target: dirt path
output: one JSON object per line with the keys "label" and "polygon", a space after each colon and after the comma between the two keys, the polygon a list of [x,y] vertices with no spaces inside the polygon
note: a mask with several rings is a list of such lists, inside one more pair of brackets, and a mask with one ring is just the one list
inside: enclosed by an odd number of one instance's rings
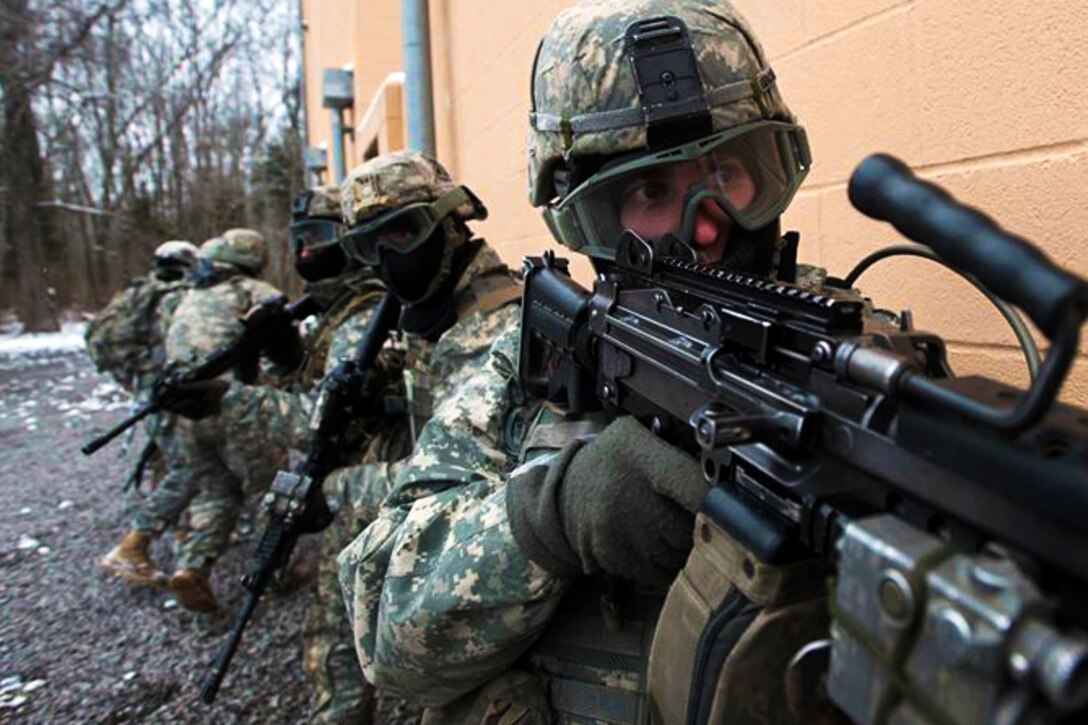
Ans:
{"label": "dirt path", "polygon": [[[79,351],[0,358],[0,722],[217,722],[297,722],[307,714],[309,690],[301,665],[300,623],[311,594],[307,591],[287,600],[265,601],[250,626],[215,706],[211,710],[196,702],[199,683],[225,632],[230,612],[211,617],[185,613],[161,590],[132,590],[98,573],[92,562],[114,544],[126,525],[133,502],[118,493],[131,461],[118,459],[118,443],[88,459],[78,452],[82,441],[124,416],[125,405],[122,393],[95,372]],[[231,609],[242,599],[239,581],[254,542],[250,540],[232,548],[216,569],[214,583],[221,602]],[[157,560],[172,567],[171,547],[163,540],[155,551]]]}

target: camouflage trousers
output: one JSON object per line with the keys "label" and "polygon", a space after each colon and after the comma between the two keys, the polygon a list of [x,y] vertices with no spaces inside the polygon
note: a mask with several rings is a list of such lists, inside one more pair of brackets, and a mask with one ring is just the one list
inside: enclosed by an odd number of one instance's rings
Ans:
{"label": "camouflage trousers", "polygon": [[410,449],[407,428],[394,427],[369,445],[361,465],[335,472],[326,479],[324,489],[327,501],[336,514],[336,519],[322,534],[322,547],[315,602],[307,612],[303,628],[304,666],[314,686],[316,697],[310,723],[379,723],[378,699],[374,689],[364,678],[356,654],[353,634],[338,577],[337,556],[375,518],[379,505],[388,493],[392,479],[391,464],[378,462],[405,457]]}
{"label": "camouflage trousers", "polygon": [[258,430],[225,425],[220,418],[198,421],[178,420],[176,431],[178,460],[185,469],[196,494],[190,505],[190,532],[182,546],[178,562],[179,568],[207,571],[225,550],[247,497],[267,490],[277,472],[288,466],[287,450],[271,443],[258,435]]}
{"label": "camouflage trousers", "polygon": [[149,533],[159,536],[167,529],[176,525],[198,490],[180,455],[174,419],[156,417],[149,422],[145,429],[149,438],[159,449],[160,455],[152,460],[152,480],[156,481],[155,488],[142,503],[134,515],[131,524],[132,530]]}

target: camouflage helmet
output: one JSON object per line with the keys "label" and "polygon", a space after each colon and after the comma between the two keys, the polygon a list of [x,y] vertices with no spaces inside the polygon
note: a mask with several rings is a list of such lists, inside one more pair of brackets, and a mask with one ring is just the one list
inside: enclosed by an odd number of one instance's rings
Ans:
{"label": "camouflage helmet", "polygon": [[[632,29],[640,22],[651,23],[668,16],[679,19],[686,28],[695,62],[694,78],[701,81],[701,108],[709,108],[710,133],[767,120],[791,123],[795,120],[779,93],[764,52],[747,22],[727,0],[586,0],[562,12],[551,25],[539,45],[533,69],[531,127],[528,145],[530,196],[533,206],[543,206],[565,192],[555,184],[555,170],[572,157],[612,156],[620,153],[651,150],[648,126],[654,111],[643,99],[651,96],[656,79],[636,78]],[[683,77],[658,84],[668,94],[670,81],[683,90]]]}
{"label": "camouflage helmet", "polygon": [[335,184],[324,184],[302,191],[296,196],[292,210],[292,216],[294,220],[313,218],[331,219],[338,221],[342,220],[341,197],[340,186]]}
{"label": "camouflage helmet", "polygon": [[268,263],[268,253],[266,244],[262,235],[254,230],[241,228],[227,230],[222,236],[210,239],[201,245],[199,257],[214,263],[227,264],[240,268],[253,275],[258,274]]}
{"label": "camouflage helmet", "polygon": [[[457,189],[446,169],[437,161],[419,152],[403,150],[382,155],[368,160],[351,170],[340,188],[343,220],[350,227],[412,203],[434,202],[446,196]],[[470,191],[468,200],[456,207],[451,215],[462,221],[487,218],[487,209]]]}
{"label": "camouflage helmet", "polygon": [[199,250],[193,243],[183,240],[170,240],[161,244],[154,250],[153,257],[155,266],[162,265],[190,267],[195,263]]}

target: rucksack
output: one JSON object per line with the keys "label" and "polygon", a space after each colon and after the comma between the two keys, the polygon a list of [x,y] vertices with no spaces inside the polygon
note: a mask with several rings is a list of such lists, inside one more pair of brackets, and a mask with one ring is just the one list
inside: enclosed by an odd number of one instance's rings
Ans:
{"label": "rucksack", "polygon": [[171,314],[190,285],[182,281],[166,283],[139,277],[117,295],[88,325],[85,338],[88,355],[99,371],[108,373],[131,394],[148,385],[164,364],[163,335],[167,322],[162,318]]}

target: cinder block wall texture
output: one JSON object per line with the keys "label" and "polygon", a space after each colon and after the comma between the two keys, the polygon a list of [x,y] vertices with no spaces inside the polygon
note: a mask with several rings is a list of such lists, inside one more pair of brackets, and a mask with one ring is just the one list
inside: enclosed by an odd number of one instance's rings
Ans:
{"label": "cinder block wall texture", "polygon": [[[785,218],[785,226],[802,232],[802,258],[842,275],[865,254],[900,239],[892,228],[864,219],[849,206],[844,188],[852,168],[871,151],[891,152],[963,200],[987,211],[1007,228],[1036,242],[1055,260],[1088,277],[1088,157],[1088,2],[1053,0],[737,0],[768,51],[786,99],[809,132],[814,158],[813,170]],[[531,64],[538,40],[566,0],[430,0],[439,156],[459,180],[471,186],[491,208],[491,218],[477,227],[510,263],[553,246],[538,213],[527,205],[524,154]],[[892,259],[870,270],[859,285],[882,307],[914,310],[917,327],[940,333],[949,341],[954,368],[960,373],[981,372],[1022,386],[1027,380],[1023,359],[1001,317],[965,283],[929,262]],[[353,24],[385,42],[380,52],[358,45],[353,48],[355,68],[389,64],[388,38],[394,33],[399,44],[399,1],[356,2]],[[1088,405],[1088,365],[1083,354],[1062,395],[1068,400]],[[307,79],[317,72],[307,52]]]}

